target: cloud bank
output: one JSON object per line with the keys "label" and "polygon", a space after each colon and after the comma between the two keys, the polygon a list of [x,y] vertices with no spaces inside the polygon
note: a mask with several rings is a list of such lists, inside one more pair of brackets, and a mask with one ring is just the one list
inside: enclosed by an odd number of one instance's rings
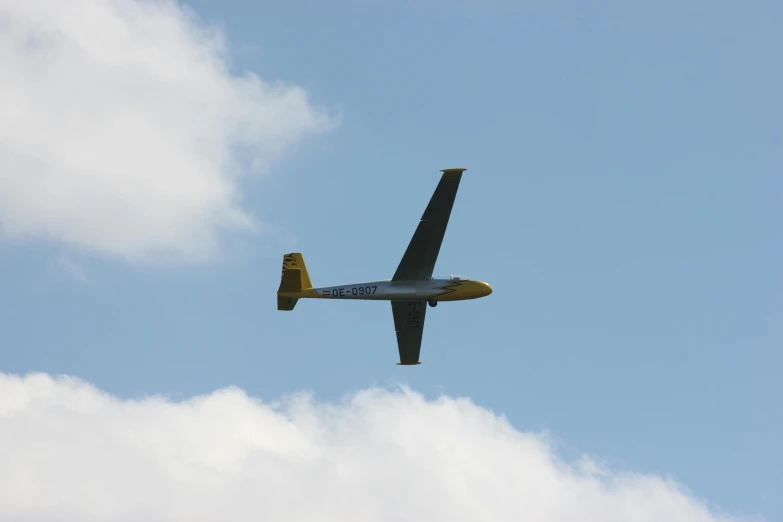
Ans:
{"label": "cloud bank", "polygon": [[257,223],[241,207],[240,181],[246,171],[266,171],[277,157],[308,135],[334,127],[328,115],[314,107],[300,87],[268,83],[252,73],[237,75],[231,72],[222,32],[207,26],[175,1],[129,0],[0,0],[0,239],[48,238],[87,250],[135,261],[208,261],[218,252],[222,232],[257,230]]}
{"label": "cloud bank", "polygon": [[538,522],[562,521],[709,522],[725,520],[665,478],[600,469],[597,465],[572,465],[560,460],[544,436],[517,431],[503,419],[467,400],[444,397],[432,402],[411,391],[364,390],[335,405],[316,402],[308,395],[293,396],[272,404],[249,397],[241,389],[229,388],[176,403],[162,396],[123,401],[77,379],[37,374],[18,376],[0,374],[0,520],[49,521],[291,521],[505,521],[534,520]]}

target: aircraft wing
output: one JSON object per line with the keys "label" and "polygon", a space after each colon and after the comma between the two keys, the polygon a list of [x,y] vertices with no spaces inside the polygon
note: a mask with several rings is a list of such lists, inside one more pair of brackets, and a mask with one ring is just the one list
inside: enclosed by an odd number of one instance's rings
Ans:
{"label": "aircraft wing", "polygon": [[426,311],[427,306],[425,301],[392,301],[391,303],[396,333],[401,365],[411,365],[420,364],[419,358]]}
{"label": "aircraft wing", "polygon": [[432,275],[452,209],[462,174],[467,169],[445,169],[440,180],[400,263],[391,281],[408,280],[424,280]]}

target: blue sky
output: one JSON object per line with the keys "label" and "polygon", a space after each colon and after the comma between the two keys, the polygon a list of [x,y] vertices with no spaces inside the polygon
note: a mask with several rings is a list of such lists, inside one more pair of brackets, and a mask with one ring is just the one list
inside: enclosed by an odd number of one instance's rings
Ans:
{"label": "blue sky", "polygon": [[[783,424],[781,266],[783,76],[779,64],[782,7],[774,2],[603,2],[596,6],[561,2],[474,2],[295,4],[189,1],[197,15],[223,27],[235,75],[250,69],[265,80],[305,88],[311,104],[328,114],[334,126],[303,137],[257,174],[241,179],[241,208],[263,224],[257,234],[227,232],[221,259],[201,264],[138,263],[44,233],[7,238],[0,249],[0,370],[7,373],[43,372],[75,375],[121,398],[162,393],[184,398],[234,384],[265,401],[306,389],[327,402],[368,387],[405,383],[426,397],[464,397],[507,418],[519,431],[550,431],[566,454],[589,454],[620,468],[675,477],[697,497],[731,512],[783,520]],[[275,298],[283,252],[302,251],[316,286],[391,277],[444,167],[467,167],[435,272],[466,275],[492,283],[495,293],[482,300],[444,304],[428,313],[420,367],[396,367],[397,352],[389,303],[302,301],[293,313],[277,312]]]}

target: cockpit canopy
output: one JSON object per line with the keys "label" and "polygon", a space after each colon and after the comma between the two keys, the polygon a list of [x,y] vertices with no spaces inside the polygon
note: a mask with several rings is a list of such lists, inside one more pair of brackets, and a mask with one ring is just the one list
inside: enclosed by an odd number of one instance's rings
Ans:
{"label": "cockpit canopy", "polygon": [[452,275],[434,275],[430,278],[432,279],[443,280],[443,279],[453,281],[468,281],[471,279],[470,278],[466,276]]}

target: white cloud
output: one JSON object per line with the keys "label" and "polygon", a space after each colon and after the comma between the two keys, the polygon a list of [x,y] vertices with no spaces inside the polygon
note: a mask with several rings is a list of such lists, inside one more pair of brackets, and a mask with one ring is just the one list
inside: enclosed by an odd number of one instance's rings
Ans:
{"label": "white cloud", "polygon": [[230,70],[222,33],[202,23],[176,2],[143,0],[0,0],[0,238],[49,238],[84,249],[136,261],[203,261],[217,253],[222,231],[259,229],[256,222],[240,206],[240,180],[250,167],[265,172],[277,156],[309,134],[329,130],[334,124],[326,114],[312,106],[301,87],[267,83],[254,74],[234,75]]}
{"label": "white cloud", "polygon": [[544,436],[519,432],[504,420],[464,399],[441,398],[432,402],[411,391],[364,390],[340,404],[322,404],[302,394],[273,405],[261,402],[232,387],[177,403],[161,397],[122,401],[76,379],[34,373],[23,377],[0,374],[0,520],[53,521],[258,521],[390,521],[395,520],[462,521],[570,521],[703,522],[724,520],[668,480],[655,476],[608,471],[594,465],[570,465],[558,459]]}

